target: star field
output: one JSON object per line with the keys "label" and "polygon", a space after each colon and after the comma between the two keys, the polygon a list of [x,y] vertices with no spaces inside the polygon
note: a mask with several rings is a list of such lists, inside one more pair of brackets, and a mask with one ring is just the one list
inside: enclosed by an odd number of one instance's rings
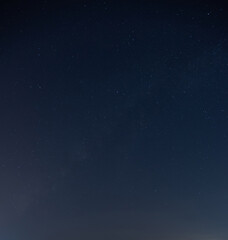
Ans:
{"label": "star field", "polygon": [[31,2],[27,1],[17,2],[10,1],[1,3],[0,12],[0,112],[0,238],[8,240],[47,239],[85,240],[89,239],[178,240],[227,239],[228,165],[227,161],[228,127],[228,44],[226,6],[219,2],[192,3],[131,1],[93,1],[57,2],[45,1]]}

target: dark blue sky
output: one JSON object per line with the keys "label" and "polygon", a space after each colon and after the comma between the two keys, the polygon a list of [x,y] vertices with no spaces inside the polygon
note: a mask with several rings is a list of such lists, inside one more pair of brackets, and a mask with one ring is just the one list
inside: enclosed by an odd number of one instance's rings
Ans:
{"label": "dark blue sky", "polygon": [[0,238],[7,240],[53,240],[87,240],[91,239],[108,240],[121,239],[142,240],[223,240],[228,238],[227,224],[228,180],[228,59],[227,8],[218,2],[200,4],[171,2],[150,3],[142,1],[81,1],[58,3],[49,1],[25,2],[7,2],[1,4],[0,19],[0,156]]}

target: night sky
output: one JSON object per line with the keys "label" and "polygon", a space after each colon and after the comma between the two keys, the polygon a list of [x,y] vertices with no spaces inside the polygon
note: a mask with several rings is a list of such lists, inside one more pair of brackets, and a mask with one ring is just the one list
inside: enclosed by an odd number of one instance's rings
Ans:
{"label": "night sky", "polygon": [[95,1],[55,2],[43,1],[4,1],[0,5],[0,239],[5,240],[199,240],[228,240],[228,24],[227,8],[217,1],[201,4],[194,2],[178,3],[174,1]]}

